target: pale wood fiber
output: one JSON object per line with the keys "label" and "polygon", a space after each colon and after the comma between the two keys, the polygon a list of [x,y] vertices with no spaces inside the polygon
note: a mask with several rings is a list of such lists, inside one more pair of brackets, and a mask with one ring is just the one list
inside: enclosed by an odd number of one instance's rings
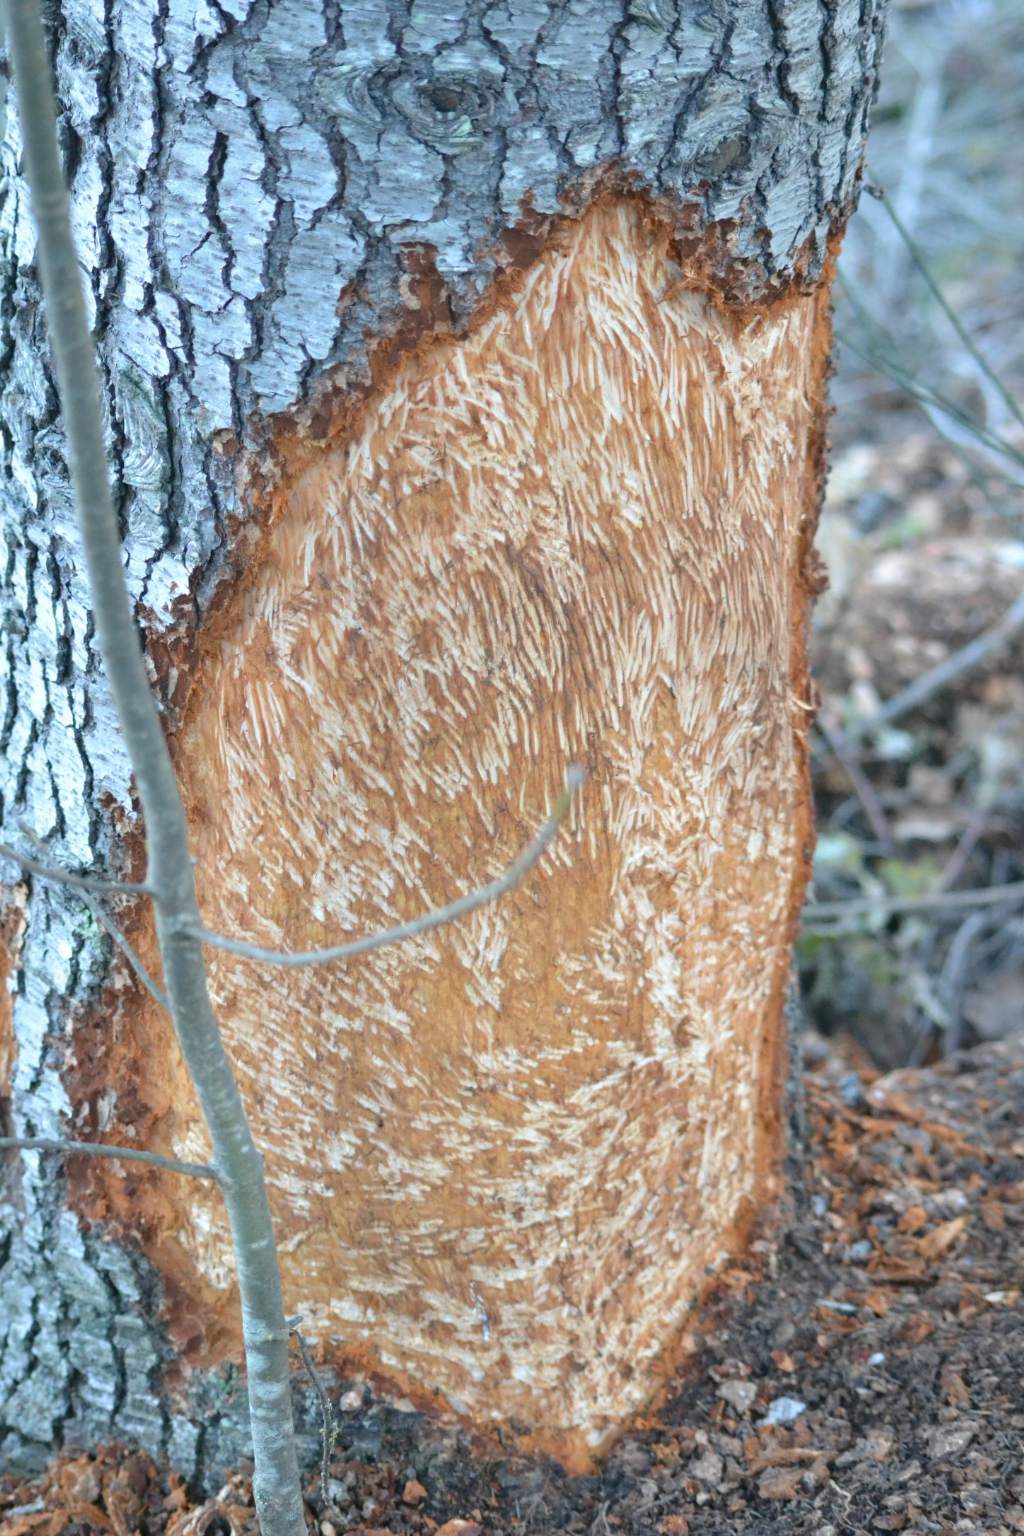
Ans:
{"label": "pale wood fiber", "polygon": [[[677,283],[668,230],[632,200],[607,199],[569,227],[465,340],[437,339],[400,365],[347,434],[305,470],[267,534],[260,566],[207,657],[177,749],[189,794],[205,920],[255,942],[303,949],[396,922],[494,876],[533,833],[574,760],[592,773],[569,829],[524,889],[455,927],[342,968],[280,973],[211,953],[214,992],[266,1159],[282,1242],[288,1309],[303,1312],[307,1333],[483,1420],[519,1421],[563,1449],[585,1451],[651,1396],[692,1303],[777,1188],[780,999],[807,851],[803,555],[816,496],[825,327],[822,297],[793,298],[761,313],[729,313]],[[149,1234],[157,1261],[230,1328],[230,1257],[217,1198],[198,1188]],[[141,1002],[142,1092],[161,1117],[156,1139],[182,1159],[207,1155],[185,1083]]]}

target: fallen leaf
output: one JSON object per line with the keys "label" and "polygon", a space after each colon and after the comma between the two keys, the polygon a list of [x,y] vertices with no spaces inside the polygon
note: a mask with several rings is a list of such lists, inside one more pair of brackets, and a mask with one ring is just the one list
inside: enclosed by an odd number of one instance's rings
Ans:
{"label": "fallen leaf", "polygon": [[927,1212],[921,1204],[915,1204],[908,1207],[902,1214],[897,1225],[898,1231],[904,1234],[912,1234],[920,1230],[927,1222]]}
{"label": "fallen leaf", "polygon": [[828,1454],[817,1447],[805,1446],[769,1447],[762,1451],[750,1468],[751,1475],[768,1468],[784,1466],[804,1465],[822,1458],[827,1458]]}
{"label": "fallen leaf", "polygon": [[873,1278],[889,1284],[916,1284],[925,1279],[925,1265],[921,1262],[912,1262],[908,1260],[890,1259],[890,1260],[869,1266]]}
{"label": "fallen leaf", "polygon": [[917,1247],[922,1256],[929,1261],[933,1262],[947,1252],[959,1238],[967,1226],[969,1217],[966,1213],[942,1223],[918,1241]]}
{"label": "fallen leaf", "polygon": [[933,1333],[935,1324],[932,1319],[923,1314],[914,1314],[903,1322],[898,1329],[896,1337],[899,1342],[914,1345],[920,1343]]}
{"label": "fallen leaf", "polygon": [[970,1392],[962,1376],[948,1364],[943,1368],[940,1378],[940,1386],[946,1401],[954,1406],[961,1407],[967,1404],[970,1400]]}
{"label": "fallen leaf", "polygon": [[55,1531],[58,1532],[63,1522],[56,1524],[57,1518],[52,1511],[38,1511],[27,1514],[11,1517],[4,1522],[4,1536],[54,1536]]}
{"label": "fallen leaf", "polygon": [[1006,1218],[1002,1203],[996,1200],[989,1199],[982,1202],[981,1207],[982,1220],[986,1230],[996,1233],[1000,1233],[1006,1230]]}
{"label": "fallen leaf", "polygon": [[101,1481],[97,1465],[91,1457],[85,1456],[70,1461],[59,1467],[56,1478],[61,1503],[74,1504],[94,1504],[98,1501],[101,1490]]}
{"label": "fallen leaf", "polygon": [[757,1490],[760,1497],[770,1500],[782,1500],[796,1497],[802,1492],[801,1485],[804,1470],[799,1466],[771,1468],[762,1473],[758,1481]]}
{"label": "fallen leaf", "polygon": [[53,1536],[57,1536],[68,1527],[74,1527],[84,1536],[81,1528],[98,1533],[112,1532],[116,1529],[108,1515],[95,1504],[69,1504],[53,1514],[50,1519],[54,1522],[49,1529]]}
{"label": "fallen leaf", "polygon": [[166,1529],[166,1536],[204,1536],[208,1529],[218,1521],[231,1532],[231,1536],[242,1536],[244,1511],[215,1499],[208,1501],[198,1508],[172,1518]]}

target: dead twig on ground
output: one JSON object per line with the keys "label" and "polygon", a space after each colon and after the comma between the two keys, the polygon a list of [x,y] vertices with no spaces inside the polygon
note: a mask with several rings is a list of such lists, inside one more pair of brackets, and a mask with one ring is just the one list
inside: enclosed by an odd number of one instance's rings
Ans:
{"label": "dead twig on ground", "polygon": [[297,1317],[289,1320],[289,1329],[297,1343],[304,1368],[317,1397],[322,1419],[322,1447],[320,1471],[320,1492],[324,1507],[330,1507],[331,1501],[329,1491],[329,1471],[330,1459],[337,1436],[337,1427],[332,1405],[320,1379],[307,1344],[298,1326],[299,1321]]}
{"label": "dead twig on ground", "polygon": [[844,731],[829,708],[823,706],[818,713],[817,726],[833,756],[847,775],[876,838],[886,853],[892,853],[896,846],[891,827],[880,800],[862,767]]}
{"label": "dead twig on ground", "polygon": [[855,741],[879,730],[926,703],[932,696],[975,669],[1005,648],[1024,627],[1024,593],[1021,594],[997,623],[929,670],[880,706],[875,713],[848,728],[848,735]]}
{"label": "dead twig on ground", "polygon": [[927,893],[917,897],[869,897],[808,904],[804,909],[803,922],[813,925],[818,922],[853,917],[902,915],[920,912],[967,909],[973,907],[1005,905],[1011,906],[1024,902],[1024,881],[970,891],[940,892]]}

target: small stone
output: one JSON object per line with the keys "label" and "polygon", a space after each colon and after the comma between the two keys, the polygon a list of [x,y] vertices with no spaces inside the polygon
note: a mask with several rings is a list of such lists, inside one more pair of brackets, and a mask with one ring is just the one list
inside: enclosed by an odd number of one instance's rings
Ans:
{"label": "small stone", "polygon": [[417,1479],[413,1478],[406,1482],[402,1496],[403,1502],[410,1505],[419,1505],[427,1496],[427,1489]]}
{"label": "small stone", "polygon": [[700,1457],[691,1462],[689,1468],[689,1473],[700,1481],[717,1487],[721,1481],[724,1469],[724,1459],[714,1451],[708,1450]]}
{"label": "small stone", "polygon": [[966,1449],[976,1432],[976,1425],[962,1422],[939,1426],[928,1435],[928,1453],[934,1459],[958,1454]]}
{"label": "small stone", "polygon": [[667,1516],[660,1521],[658,1528],[660,1536],[688,1536],[689,1530],[689,1522],[684,1516],[676,1514]]}
{"label": "small stone", "polygon": [[787,1396],[781,1396],[772,1400],[765,1416],[760,1422],[765,1425],[778,1425],[792,1423],[806,1411],[808,1405],[801,1400]]}
{"label": "small stone", "polygon": [[339,1409],[344,1412],[351,1412],[360,1410],[363,1405],[363,1394],[361,1389],[354,1388],[345,1392],[339,1399]]}
{"label": "small stone", "polygon": [[435,1532],[435,1536],[482,1536],[482,1526],[476,1522],[459,1519],[454,1519],[445,1523]]}
{"label": "small stone", "polygon": [[864,1086],[859,1074],[855,1072],[851,1072],[844,1075],[839,1081],[837,1086],[844,1101],[851,1108],[859,1108],[865,1104]]}
{"label": "small stone", "polygon": [[724,1400],[740,1415],[746,1414],[752,1406],[757,1394],[757,1388],[755,1383],[743,1380],[731,1380],[722,1383],[718,1388],[718,1396]]}
{"label": "small stone", "polygon": [[350,1471],[345,1475],[344,1479],[328,1478],[328,1491],[331,1503],[339,1509],[350,1502],[350,1492],[355,1482],[355,1473]]}
{"label": "small stone", "polygon": [[875,1429],[869,1431],[848,1450],[842,1453],[836,1460],[839,1467],[854,1465],[866,1461],[882,1462],[887,1460],[891,1454],[894,1443],[894,1435],[887,1431]]}

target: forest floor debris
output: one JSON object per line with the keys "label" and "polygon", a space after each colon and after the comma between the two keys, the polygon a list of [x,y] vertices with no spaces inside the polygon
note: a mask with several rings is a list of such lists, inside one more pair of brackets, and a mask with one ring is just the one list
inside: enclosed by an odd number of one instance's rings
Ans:
{"label": "forest floor debris", "polygon": [[[1024,629],[1017,628],[1004,645],[880,729],[864,729],[892,698],[938,669],[948,670],[977,637],[999,624],[1024,594],[1024,546],[948,446],[925,433],[909,431],[896,443],[859,441],[836,456],[819,537],[833,583],[815,613],[814,673],[823,703],[811,746],[818,829],[813,891],[797,949],[806,1007],[816,1027],[829,1034],[849,1034],[881,1067],[922,1063],[981,1040],[999,1038],[1024,1027],[1024,904],[1018,896],[986,907],[972,904],[981,892],[1024,880]],[[962,893],[963,905],[894,913],[888,905],[937,895]],[[1024,512],[1024,497],[1018,491],[1006,497],[1017,514]],[[814,903],[827,903],[828,922],[816,918]]]}
{"label": "forest floor debris", "polygon": [[[330,1505],[323,1506],[315,1467],[306,1485],[310,1530],[322,1536],[685,1536],[864,1536],[893,1530],[911,1536],[1024,1532],[1024,1312],[1021,1252],[1024,1229],[1024,1045],[1017,1039],[991,1043],[930,1068],[878,1074],[814,1034],[807,1041],[806,1107],[810,1137],[781,1232],[745,1265],[732,1268],[701,1321],[697,1351],[664,1402],[618,1441],[594,1476],[570,1478],[556,1463],[510,1453],[451,1424],[377,1397],[364,1381],[346,1381],[337,1397],[340,1433],[329,1473]],[[182,1482],[138,1452],[110,1447],[94,1456],[66,1453],[37,1484],[0,1479],[0,1530],[14,1536],[256,1536],[246,1468],[229,1476],[216,1498],[193,1502]]]}

